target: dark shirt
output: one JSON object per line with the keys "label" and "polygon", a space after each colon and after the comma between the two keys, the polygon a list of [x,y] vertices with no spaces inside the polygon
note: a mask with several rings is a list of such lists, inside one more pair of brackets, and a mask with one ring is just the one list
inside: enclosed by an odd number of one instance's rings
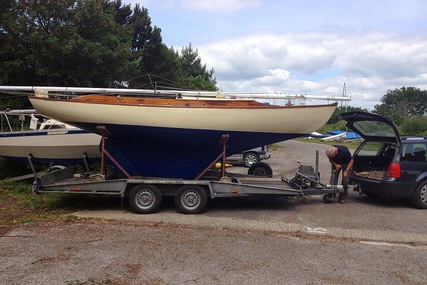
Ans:
{"label": "dark shirt", "polygon": [[338,148],[338,152],[336,156],[332,159],[331,160],[341,165],[347,165],[351,161],[352,157],[350,152],[348,148],[344,146],[340,145],[333,145]]}

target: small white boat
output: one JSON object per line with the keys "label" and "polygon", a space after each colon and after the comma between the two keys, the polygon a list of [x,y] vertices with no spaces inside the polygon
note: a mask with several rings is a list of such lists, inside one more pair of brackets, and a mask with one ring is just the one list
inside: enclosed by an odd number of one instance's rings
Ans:
{"label": "small white boat", "polygon": [[[39,129],[34,129],[37,125],[37,118],[29,112],[17,111],[9,111],[0,113],[3,118],[3,122],[6,123],[8,130],[0,133],[0,156],[13,160],[26,161],[30,156],[34,164],[82,164],[84,156],[88,161],[99,160],[101,155],[99,148],[101,136],[52,119],[48,119],[41,123]],[[12,131],[7,115],[31,116],[30,125],[33,129],[26,131]]]}
{"label": "small white boat", "polygon": [[337,141],[344,140],[346,138],[346,134],[348,133],[344,132],[343,133],[335,134],[336,135],[331,135],[327,137],[322,138],[321,141]]}

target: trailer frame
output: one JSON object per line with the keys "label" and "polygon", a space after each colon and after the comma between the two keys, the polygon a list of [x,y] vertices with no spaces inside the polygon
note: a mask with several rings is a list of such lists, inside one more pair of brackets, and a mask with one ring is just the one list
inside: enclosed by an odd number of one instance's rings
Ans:
{"label": "trailer frame", "polygon": [[[48,173],[37,173],[32,165],[34,179],[32,190],[33,194],[48,193],[65,193],[103,195],[115,195],[121,197],[121,206],[127,196],[133,212],[144,214],[156,212],[160,205],[164,196],[173,196],[175,200],[175,206],[179,212],[187,214],[197,214],[203,212],[206,206],[208,199],[240,197],[293,197],[297,196],[340,193],[344,188],[340,185],[324,185],[320,183],[320,175],[318,171],[319,151],[316,151],[316,160],[315,167],[300,165],[294,178],[290,179],[285,177],[273,178],[271,168],[268,164],[261,162],[251,167],[254,174],[264,176],[234,174],[225,172],[225,163],[227,147],[227,142],[230,136],[226,134],[222,135],[219,142],[222,147],[222,152],[194,179],[159,178],[147,177],[132,177],[105,148],[105,139],[110,133],[106,126],[101,125],[97,127],[101,135],[101,173],[77,173],[75,166],[65,167],[59,167]],[[105,167],[106,157],[112,162],[127,178],[106,180]],[[212,166],[221,160],[221,169],[212,175]]]}
{"label": "trailer frame", "polygon": [[316,169],[310,166],[300,165],[294,178],[289,179],[285,177],[261,177],[257,176],[227,173],[217,180],[210,179],[206,180],[200,179],[195,180],[163,178],[128,178],[105,180],[105,174],[89,173],[77,173],[74,166],[57,169],[51,172],[39,174],[34,173],[34,180],[32,188],[34,194],[49,193],[88,194],[97,195],[113,195],[121,197],[122,207],[125,198],[129,199],[130,206],[134,212],[142,214],[153,213],[157,211],[164,196],[172,196],[175,200],[175,205],[178,211],[185,214],[197,214],[203,212],[206,206],[208,199],[242,197],[268,197],[272,198],[287,197],[300,197],[308,195],[323,195],[339,193],[343,191],[343,185],[325,185],[320,183],[320,175],[317,170],[318,158],[318,151],[316,151]]}

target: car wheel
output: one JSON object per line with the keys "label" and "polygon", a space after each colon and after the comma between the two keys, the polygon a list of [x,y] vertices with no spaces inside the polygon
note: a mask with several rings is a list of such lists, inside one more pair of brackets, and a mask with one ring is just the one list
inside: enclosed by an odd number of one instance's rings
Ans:
{"label": "car wheel", "polygon": [[268,164],[261,162],[254,164],[248,169],[248,175],[262,176],[267,177],[271,177],[273,176],[273,172],[271,168]]}
{"label": "car wheel", "polygon": [[247,167],[249,167],[256,163],[258,163],[260,161],[259,157],[256,153],[250,152],[245,154],[244,153],[243,159],[244,165]]}
{"label": "car wheel", "polygon": [[414,193],[414,194],[411,201],[413,206],[420,209],[427,209],[427,181],[423,181],[418,187]]}

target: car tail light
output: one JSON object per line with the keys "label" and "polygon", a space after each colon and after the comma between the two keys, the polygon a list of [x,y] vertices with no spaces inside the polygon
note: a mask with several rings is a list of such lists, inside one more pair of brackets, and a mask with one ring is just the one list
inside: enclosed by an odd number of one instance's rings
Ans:
{"label": "car tail light", "polygon": [[400,164],[401,163],[391,163],[388,168],[386,176],[394,178],[400,178],[401,169]]}

